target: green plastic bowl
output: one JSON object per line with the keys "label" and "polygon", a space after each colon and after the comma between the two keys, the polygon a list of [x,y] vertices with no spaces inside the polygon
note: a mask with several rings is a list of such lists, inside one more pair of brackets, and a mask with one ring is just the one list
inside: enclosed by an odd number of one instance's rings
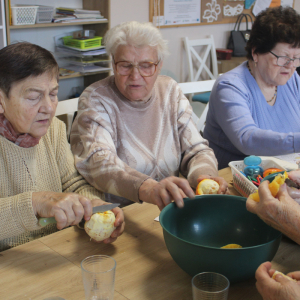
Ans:
{"label": "green plastic bowl", "polygon": [[[214,272],[222,274],[228,278],[231,283],[246,280],[254,276],[256,270],[260,264],[266,261],[271,261],[277,252],[281,238],[281,233],[266,224],[256,215],[251,213],[246,210],[246,198],[227,195],[204,195],[196,196],[195,200],[184,198],[184,208],[180,209],[173,203],[166,206],[162,211],[160,215],[160,223],[163,228],[164,237],[167,248],[175,262],[185,271],[192,276],[202,272]],[[223,249],[219,248],[228,244],[240,244],[243,248],[237,249]]]}

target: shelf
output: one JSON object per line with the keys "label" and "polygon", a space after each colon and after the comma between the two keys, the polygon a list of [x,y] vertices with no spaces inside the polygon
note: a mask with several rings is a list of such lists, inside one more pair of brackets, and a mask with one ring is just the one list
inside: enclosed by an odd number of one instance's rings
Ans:
{"label": "shelf", "polygon": [[73,78],[82,77],[98,74],[105,73],[107,73],[111,70],[106,70],[104,71],[97,72],[93,72],[82,74],[78,74],[66,76],[59,76],[59,80],[61,80]]}
{"label": "shelf", "polygon": [[89,21],[82,22],[78,22],[60,23],[42,23],[30,25],[11,25],[10,24],[9,29],[13,30],[17,29],[36,28],[54,27],[69,26],[84,25],[93,24],[97,25],[98,24],[107,24],[108,22],[108,20],[103,20],[99,21],[95,21],[87,22]]}

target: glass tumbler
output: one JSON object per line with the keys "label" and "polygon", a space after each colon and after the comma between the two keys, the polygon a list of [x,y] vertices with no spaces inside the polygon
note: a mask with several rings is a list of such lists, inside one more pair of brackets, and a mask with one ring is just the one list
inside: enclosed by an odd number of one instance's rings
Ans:
{"label": "glass tumbler", "polygon": [[116,261],[112,257],[104,255],[93,255],[86,258],[82,260],[81,265],[82,274],[83,282],[85,293],[86,300],[113,300],[115,279]]}
{"label": "glass tumbler", "polygon": [[227,300],[229,287],[230,284],[228,279],[224,276],[220,274],[211,272],[203,272],[205,273],[200,273],[194,276],[192,282],[193,300]]}

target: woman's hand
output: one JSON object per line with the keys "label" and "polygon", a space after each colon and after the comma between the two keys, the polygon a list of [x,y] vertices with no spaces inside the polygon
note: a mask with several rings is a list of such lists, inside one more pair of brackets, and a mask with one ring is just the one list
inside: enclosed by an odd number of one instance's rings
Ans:
{"label": "woman's hand", "polygon": [[287,191],[286,184],[282,184],[277,195],[277,198],[273,197],[269,189],[269,181],[265,181],[260,184],[258,191],[260,199],[259,203],[248,197],[246,204],[247,210],[258,215],[264,222],[285,234],[299,244],[300,244],[300,208],[299,204],[292,199],[289,195]]}
{"label": "woman's hand", "polygon": [[[274,275],[275,270],[271,269],[271,262],[266,262],[261,264],[257,270],[255,276],[257,281],[256,286],[259,292],[264,300],[296,300],[300,299],[300,281],[295,282],[283,277],[282,275],[276,275],[275,279],[272,279],[273,273]],[[295,272],[287,274],[287,275],[295,279],[300,280],[300,272]]]}
{"label": "woman's hand", "polygon": [[204,179],[211,179],[215,181],[219,184],[219,187],[218,194],[224,194],[228,193],[228,184],[225,180],[224,178],[216,176],[215,177],[210,175],[200,175],[197,180],[198,182],[198,183]]}
{"label": "woman's hand", "polygon": [[161,210],[170,203],[174,201],[179,208],[184,206],[183,198],[187,197],[194,198],[195,196],[194,192],[186,179],[173,176],[164,179],[159,182],[152,179],[148,179],[144,181],[139,190],[139,199],[143,201],[157,205],[159,208]]}
{"label": "woman's hand", "polygon": [[[115,215],[115,221],[114,225],[116,228],[112,233],[110,237],[102,241],[105,243],[110,243],[114,242],[117,238],[118,237],[123,233],[125,225],[124,218],[124,214],[122,210],[118,207],[112,209],[112,211]],[[96,206],[98,205],[94,205],[94,201],[92,206]],[[105,204],[107,204],[106,202]]]}
{"label": "woman's hand", "polygon": [[[92,214],[92,208],[93,206],[91,200],[85,197],[75,193],[66,193],[44,192],[32,192],[32,203],[34,212],[37,217],[54,217],[57,222],[57,228],[61,229],[69,226],[78,224],[83,218],[87,221],[89,220]],[[98,205],[104,204],[105,202],[101,200],[97,200]]]}

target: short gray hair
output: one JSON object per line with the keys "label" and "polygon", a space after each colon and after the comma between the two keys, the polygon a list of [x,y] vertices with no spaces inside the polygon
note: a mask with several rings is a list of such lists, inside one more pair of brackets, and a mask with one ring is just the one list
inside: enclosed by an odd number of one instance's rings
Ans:
{"label": "short gray hair", "polygon": [[136,21],[131,21],[122,23],[114,27],[107,31],[104,38],[104,43],[108,54],[114,55],[117,50],[118,46],[123,45],[128,45],[140,48],[145,46],[156,47],[159,61],[163,60],[169,53],[167,45],[167,40],[164,40],[161,33],[159,29],[149,22],[145,23],[141,23]]}

